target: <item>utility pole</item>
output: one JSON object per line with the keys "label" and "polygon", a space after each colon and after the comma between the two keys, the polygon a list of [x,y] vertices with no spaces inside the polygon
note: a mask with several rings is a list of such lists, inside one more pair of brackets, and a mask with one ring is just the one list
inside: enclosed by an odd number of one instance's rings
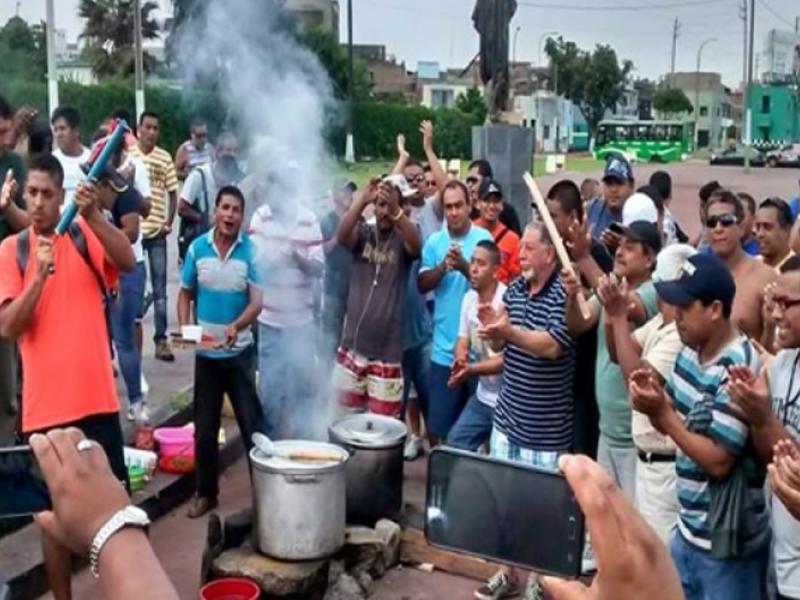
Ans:
{"label": "utility pole", "polygon": [[46,0],[46,32],[47,60],[48,98],[48,104],[49,114],[51,115],[59,105],[58,82],[58,77],[55,53],[55,28],[54,5],[54,0]]}
{"label": "utility pole", "polygon": [[353,17],[352,0],[348,0],[348,15],[347,19],[348,37],[348,127],[345,154],[345,162],[352,164],[355,163],[354,142],[354,63],[353,36]]}
{"label": "utility pole", "polygon": [[745,148],[744,167],[745,174],[750,172],[750,152],[752,132],[751,129],[751,91],[753,83],[754,53],[754,44],[755,0],[750,0],[749,11],[748,55],[747,66],[747,74],[744,101],[744,108],[745,122],[744,133],[745,137],[744,144]]}
{"label": "utility pole", "polygon": [[144,73],[143,62],[142,29],[140,0],[134,0],[133,4],[134,16],[134,48],[135,92],[135,102],[136,122],[138,122],[145,108]]}
{"label": "utility pole", "polygon": [[747,76],[748,52],[748,15],[747,0],[742,0],[739,12],[741,18],[743,22],[743,68],[742,83],[746,88]]}
{"label": "utility pole", "polygon": [[677,16],[674,21],[672,40],[671,59],[671,68],[670,73],[674,76],[676,63],[677,41],[679,36],[680,30],[680,23]]}

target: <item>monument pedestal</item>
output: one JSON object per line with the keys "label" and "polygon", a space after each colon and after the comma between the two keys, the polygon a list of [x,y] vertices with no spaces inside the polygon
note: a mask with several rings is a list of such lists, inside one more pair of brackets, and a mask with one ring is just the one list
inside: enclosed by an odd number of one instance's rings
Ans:
{"label": "monument pedestal", "polygon": [[500,183],[504,192],[504,200],[514,207],[522,224],[529,222],[531,217],[531,198],[522,177],[525,172],[532,172],[534,156],[534,129],[517,125],[495,124],[486,126],[476,126],[472,128],[472,151],[473,159],[483,159],[489,161],[494,173],[494,179]]}

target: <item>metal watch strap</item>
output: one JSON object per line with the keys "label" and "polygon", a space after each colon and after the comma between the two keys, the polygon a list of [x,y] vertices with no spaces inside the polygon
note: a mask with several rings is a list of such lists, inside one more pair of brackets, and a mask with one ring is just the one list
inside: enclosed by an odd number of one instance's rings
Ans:
{"label": "metal watch strap", "polygon": [[90,569],[92,574],[95,578],[99,578],[99,560],[101,551],[110,538],[116,533],[127,526],[144,527],[147,523],[138,523],[130,519],[127,512],[127,506],[112,515],[100,529],[93,539],[90,550]]}

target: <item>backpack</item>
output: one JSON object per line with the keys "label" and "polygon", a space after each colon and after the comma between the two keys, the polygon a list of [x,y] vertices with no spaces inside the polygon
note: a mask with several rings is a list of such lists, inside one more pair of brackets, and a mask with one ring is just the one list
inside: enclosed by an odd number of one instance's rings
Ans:
{"label": "backpack", "polygon": [[[112,343],[111,332],[111,316],[110,312],[113,299],[111,292],[107,288],[103,277],[92,262],[89,253],[87,240],[78,223],[74,222],[69,225],[68,235],[80,255],[94,276],[102,295],[106,328],[110,347]],[[25,229],[17,235],[16,255],[17,263],[20,273],[23,277],[29,260],[30,250],[30,229]]]}
{"label": "backpack", "polygon": [[205,164],[195,168],[194,171],[198,172],[201,179],[202,196],[198,210],[201,214],[201,222],[191,222],[182,218],[179,227],[178,248],[180,261],[184,260],[189,247],[195,239],[204,233],[209,229],[209,217],[208,212],[210,208],[206,175],[204,169]]}

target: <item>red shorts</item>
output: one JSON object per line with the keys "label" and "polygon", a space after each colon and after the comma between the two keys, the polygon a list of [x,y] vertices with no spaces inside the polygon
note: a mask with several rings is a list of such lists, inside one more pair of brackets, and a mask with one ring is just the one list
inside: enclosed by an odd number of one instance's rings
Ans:
{"label": "red shorts", "polygon": [[399,418],[401,414],[403,390],[403,378],[401,363],[387,363],[379,361],[371,361],[358,353],[339,347],[337,354],[337,362],[334,372],[334,380],[340,405],[349,410],[364,411]]}

